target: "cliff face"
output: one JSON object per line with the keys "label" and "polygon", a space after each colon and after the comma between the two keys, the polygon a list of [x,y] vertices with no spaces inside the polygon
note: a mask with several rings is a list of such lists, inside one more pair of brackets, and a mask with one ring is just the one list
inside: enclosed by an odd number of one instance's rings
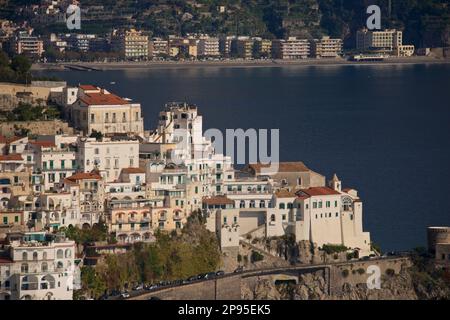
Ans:
{"label": "cliff face", "polygon": [[439,283],[428,287],[422,284],[418,284],[414,279],[414,273],[410,270],[402,270],[399,274],[391,277],[383,276],[382,281],[381,289],[368,289],[366,284],[353,285],[345,283],[338,294],[328,295],[327,290],[326,282],[321,271],[311,274],[302,275],[298,284],[296,285],[291,284],[275,285],[267,279],[262,279],[253,283],[242,283],[242,299],[251,300],[420,300],[433,300],[450,299],[450,288],[442,283]]}

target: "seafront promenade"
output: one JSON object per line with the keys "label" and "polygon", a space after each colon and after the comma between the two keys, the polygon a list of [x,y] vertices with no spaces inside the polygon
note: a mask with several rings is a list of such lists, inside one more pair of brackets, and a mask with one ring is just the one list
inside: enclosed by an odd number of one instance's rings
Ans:
{"label": "seafront promenade", "polygon": [[58,71],[69,70],[69,66],[80,66],[86,68],[91,68],[104,71],[111,70],[138,69],[176,68],[197,67],[265,67],[288,66],[328,66],[351,65],[372,65],[407,64],[413,64],[450,63],[450,59],[446,59],[429,57],[410,57],[406,58],[388,58],[383,61],[375,62],[358,62],[341,59],[316,59],[282,60],[231,60],[209,61],[153,61],[131,62],[71,62],[49,63],[41,63],[33,64],[32,69],[36,71],[43,70],[51,70]]}

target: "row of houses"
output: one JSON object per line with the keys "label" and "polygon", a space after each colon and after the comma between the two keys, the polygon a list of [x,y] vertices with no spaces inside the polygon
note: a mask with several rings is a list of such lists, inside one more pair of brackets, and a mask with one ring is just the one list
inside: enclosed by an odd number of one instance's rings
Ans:
{"label": "row of houses", "polygon": [[[303,39],[296,37],[289,37],[285,39],[265,39],[260,37],[238,36],[221,36],[213,37],[202,34],[194,34],[183,37],[171,36],[167,38],[149,37],[148,33],[134,29],[126,29],[114,30],[109,36],[102,36],[94,34],[79,34],[75,33],[59,34],[51,34],[44,38],[32,36],[32,29],[27,29],[23,31],[9,32],[9,44],[12,51],[19,54],[27,54],[39,57],[43,55],[45,48],[51,47],[57,51],[62,52],[67,51],[116,53],[120,59],[129,60],[145,60],[159,58],[188,59],[209,58],[225,58],[256,59],[265,58],[280,59],[335,58],[343,55],[343,40],[326,36],[319,39]],[[379,30],[374,31],[363,29],[356,33],[356,51],[363,53],[378,53],[401,57],[409,57],[415,53],[415,46],[403,44],[403,32],[395,29]],[[9,25],[5,25],[6,30],[10,29]]]}

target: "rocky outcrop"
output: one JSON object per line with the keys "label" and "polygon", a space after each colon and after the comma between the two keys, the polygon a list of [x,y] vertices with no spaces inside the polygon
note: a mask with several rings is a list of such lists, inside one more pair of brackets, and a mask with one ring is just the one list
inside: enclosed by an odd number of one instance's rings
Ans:
{"label": "rocky outcrop", "polygon": [[322,272],[311,273],[300,276],[298,285],[289,284],[285,284],[277,286],[272,282],[267,279],[263,279],[251,284],[242,282],[242,298],[251,300],[266,299],[299,300],[420,300],[437,300],[450,298],[450,290],[448,286],[443,283],[436,283],[432,286],[427,286],[415,280],[416,275],[410,270],[404,269],[399,274],[392,276],[383,276],[381,283],[381,289],[369,289],[366,284],[359,284],[353,285],[349,283],[344,283],[338,294],[328,295],[327,285]]}

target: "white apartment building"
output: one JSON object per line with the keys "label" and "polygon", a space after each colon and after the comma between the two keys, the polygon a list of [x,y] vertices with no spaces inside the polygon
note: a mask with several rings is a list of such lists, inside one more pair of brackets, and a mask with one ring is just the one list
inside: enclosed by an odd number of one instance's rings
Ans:
{"label": "white apartment building", "polygon": [[41,191],[50,190],[55,188],[55,184],[62,182],[67,177],[71,175],[76,171],[78,167],[76,159],[76,142],[77,136],[54,136],[52,137],[46,137],[38,138],[38,140],[29,142],[27,148],[24,152],[28,164],[33,166],[33,172],[36,174],[32,180],[32,185],[40,185],[41,187],[34,190]]}
{"label": "white apartment building", "polygon": [[287,39],[280,39],[272,41],[272,54],[273,58],[278,59],[304,59],[310,56],[310,45],[308,40],[304,39],[299,39],[295,37],[290,37]]}
{"label": "white apartment building", "polygon": [[119,178],[122,169],[129,168],[139,168],[139,141],[137,140],[122,139],[104,138],[98,142],[95,138],[79,138],[77,158],[80,168],[84,172],[90,172],[95,169],[97,170],[106,182],[111,182]]}
{"label": "white apartment building", "polygon": [[103,134],[114,133],[131,133],[139,135],[143,135],[144,129],[140,103],[134,103],[129,99],[122,98],[114,94],[109,92],[105,89],[90,85],[79,85],[77,101],[69,107],[70,119],[74,127],[80,130],[86,135],[90,135],[94,130]]}
{"label": "white apartment building", "polygon": [[357,50],[362,51],[373,51],[390,54],[397,56],[412,56],[414,53],[414,46],[410,45],[403,45],[403,32],[395,29],[388,29],[381,31],[372,31],[365,29],[357,31],[356,42],[356,46]]}
{"label": "white apartment building", "polygon": [[220,56],[219,45],[219,39],[214,37],[202,37],[198,40],[197,49],[197,55],[200,56],[208,56],[215,57]]}
{"label": "white apartment building", "polygon": [[[201,186],[196,199],[215,193],[221,194],[224,181],[231,174],[233,177],[233,171],[231,158],[215,152],[212,143],[207,139],[203,135],[202,123],[203,119],[196,106],[183,103],[172,103],[166,105],[165,110],[160,113],[158,127],[149,138],[150,143],[159,143],[164,145],[171,144],[175,146],[170,153],[167,163],[173,162],[185,166],[176,168],[183,171],[187,175],[186,179],[191,185],[200,182]],[[193,204],[197,205],[195,199]]]}
{"label": "white apartment building", "polygon": [[149,42],[149,56],[152,57],[160,57],[167,56],[169,52],[169,41],[161,38],[152,38]]}
{"label": "white apartment building", "polygon": [[19,32],[13,40],[13,45],[14,51],[18,54],[25,54],[40,57],[44,52],[43,40],[42,40],[37,37],[33,36],[29,33],[25,31]]}
{"label": "white apartment building", "polygon": [[[91,172],[83,172],[77,173],[72,176],[65,179],[61,188],[64,192],[72,195],[72,201],[71,208],[75,208],[79,211],[79,215],[77,221],[72,221],[74,226],[87,227],[91,227],[95,224],[97,224],[104,213],[105,205],[105,185],[103,179],[97,171],[93,171]],[[66,214],[67,221],[63,224],[66,226],[70,224]]]}
{"label": "white apartment building", "polygon": [[7,243],[0,256],[0,300],[73,300],[73,295],[74,281],[78,274],[78,268],[75,264],[75,242],[67,239],[61,235],[48,235],[44,232],[28,233],[8,234]]}
{"label": "white apartment building", "polygon": [[119,52],[124,59],[135,60],[147,59],[148,55],[149,45],[148,36],[143,34],[142,32],[134,29],[126,30],[117,31],[113,32],[111,39],[111,45],[113,50]]}
{"label": "white apartment building", "polygon": [[320,39],[315,39],[311,41],[311,53],[312,57],[319,58],[336,58],[342,55],[343,51],[343,43],[342,39],[334,39],[327,36]]}

